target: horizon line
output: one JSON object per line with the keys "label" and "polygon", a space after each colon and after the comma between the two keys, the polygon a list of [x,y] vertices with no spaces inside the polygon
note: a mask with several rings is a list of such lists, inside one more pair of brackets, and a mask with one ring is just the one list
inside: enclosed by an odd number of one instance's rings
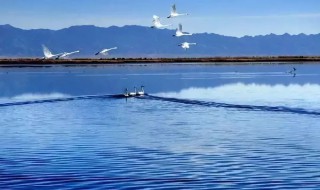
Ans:
{"label": "horizon line", "polygon": [[[133,26],[149,28],[149,26],[137,25],[131,24],[133,25],[121,25],[123,26],[116,25],[104,26],[100,26],[92,24],[74,25],[64,27],[56,29],[44,28],[24,28],[16,26],[14,26],[11,24],[0,24],[0,26],[9,26],[17,29],[26,30],[45,30],[58,31],[75,27],[90,26],[98,28],[105,28],[105,29],[113,27],[121,28]],[[279,34],[275,33],[261,34],[251,35],[233,36],[222,34],[215,33],[211,32],[212,33],[206,32],[202,32],[198,33],[192,33],[195,34],[211,34],[223,36],[228,37],[241,38],[248,37],[252,37],[267,36],[272,35],[281,36],[286,35],[295,36],[304,35],[308,36],[313,35],[319,35],[320,33],[312,33],[308,34],[301,32],[303,33],[296,34],[292,34],[287,32]],[[170,29],[164,28],[166,29],[159,29],[162,30],[168,30],[173,31],[176,29]]]}

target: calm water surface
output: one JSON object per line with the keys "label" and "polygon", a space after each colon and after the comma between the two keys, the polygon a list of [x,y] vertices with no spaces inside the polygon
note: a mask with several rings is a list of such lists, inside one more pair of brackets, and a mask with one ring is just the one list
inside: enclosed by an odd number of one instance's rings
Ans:
{"label": "calm water surface", "polygon": [[[320,185],[320,64],[295,65],[298,74],[294,77],[287,72],[294,65],[227,66],[183,65],[170,65],[84,67],[0,68],[0,189],[134,189],[139,188],[154,189],[317,189]],[[121,94],[125,88],[132,89],[144,84],[150,96],[130,99],[116,99],[105,96],[88,97],[87,95]],[[17,101],[24,105],[16,105]]]}

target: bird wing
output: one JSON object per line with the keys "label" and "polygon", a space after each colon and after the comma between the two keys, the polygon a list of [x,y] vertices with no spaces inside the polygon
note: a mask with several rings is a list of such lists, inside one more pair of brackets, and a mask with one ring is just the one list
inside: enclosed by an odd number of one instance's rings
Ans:
{"label": "bird wing", "polygon": [[55,56],[57,60],[58,59],[63,58],[68,56],[68,53],[64,52],[66,53],[62,53],[54,55],[54,58]]}
{"label": "bird wing", "polygon": [[69,55],[70,54],[66,52],[58,56],[56,57],[59,58],[65,57]]}
{"label": "bird wing", "polygon": [[61,53],[52,55],[54,57],[60,57],[64,55],[66,53]]}
{"label": "bird wing", "polygon": [[114,48],[104,49],[100,52],[100,53],[104,55],[108,55],[108,53],[109,51],[117,49],[117,47],[112,47]]}
{"label": "bird wing", "polygon": [[63,56],[65,57],[70,55],[75,54],[80,52],[78,49],[77,51],[69,52],[64,54]]}
{"label": "bird wing", "polygon": [[101,54],[106,55],[108,55],[108,51],[102,51]]}
{"label": "bird wing", "polygon": [[116,47],[112,47],[114,48],[110,48],[109,51],[112,50],[114,50],[118,48]]}
{"label": "bird wing", "polygon": [[42,45],[44,55],[46,56],[44,57],[51,57],[52,55],[51,51],[44,45]]}
{"label": "bird wing", "polygon": [[80,52],[79,50],[71,52],[70,53],[69,55],[77,53],[81,53]]}
{"label": "bird wing", "polygon": [[109,49],[104,49],[99,52],[102,54],[103,54],[109,51]]}

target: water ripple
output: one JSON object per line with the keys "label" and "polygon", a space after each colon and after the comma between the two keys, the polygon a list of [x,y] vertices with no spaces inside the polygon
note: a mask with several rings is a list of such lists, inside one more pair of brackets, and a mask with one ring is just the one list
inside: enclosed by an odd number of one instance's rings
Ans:
{"label": "water ripple", "polygon": [[220,108],[218,107],[227,108],[231,108],[248,110],[255,111],[261,111],[280,112],[289,113],[302,114],[319,116],[320,112],[313,111],[309,111],[301,108],[292,108],[281,106],[265,106],[245,105],[241,105],[222,103],[205,101],[193,100],[185,99],[171,98],[148,95],[146,99],[154,100],[167,101],[178,103],[194,105],[197,105],[211,107],[215,107]]}

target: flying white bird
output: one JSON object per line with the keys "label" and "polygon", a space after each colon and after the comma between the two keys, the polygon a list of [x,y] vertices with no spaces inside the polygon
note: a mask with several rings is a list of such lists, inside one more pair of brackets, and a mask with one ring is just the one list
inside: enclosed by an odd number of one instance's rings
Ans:
{"label": "flying white bird", "polygon": [[192,34],[191,33],[183,32],[182,30],[182,26],[183,25],[179,24],[179,28],[176,30],[176,34],[172,36],[178,37],[185,36],[191,36]]}
{"label": "flying white bird", "polygon": [[64,58],[69,56],[70,55],[81,52],[78,50],[77,51],[69,52],[65,52],[61,55],[57,56],[56,60],[57,59]]}
{"label": "flying white bird", "polygon": [[187,13],[181,13],[183,14],[178,13],[176,9],[176,5],[175,4],[173,5],[172,6],[171,14],[166,18],[172,18],[180,16],[190,15]]}
{"label": "flying white bird", "polygon": [[114,50],[119,48],[116,47],[112,47],[114,48],[104,49],[96,53],[95,55],[100,55],[98,54],[107,55],[109,54],[109,51]]}
{"label": "flying white bird", "polygon": [[171,24],[167,25],[165,25],[161,24],[160,19],[160,17],[156,15],[153,15],[153,26],[151,26],[151,28],[155,28],[159,29],[164,28],[170,26],[171,26]]}
{"label": "flying white bird", "polygon": [[43,58],[45,59],[49,59],[53,58],[58,57],[64,54],[65,53],[53,54],[52,54],[50,50],[44,45],[42,45],[44,56]]}
{"label": "flying white bird", "polygon": [[181,46],[184,50],[186,50],[190,48],[190,45],[196,45],[196,43],[191,43],[185,42],[180,44],[177,46]]}

